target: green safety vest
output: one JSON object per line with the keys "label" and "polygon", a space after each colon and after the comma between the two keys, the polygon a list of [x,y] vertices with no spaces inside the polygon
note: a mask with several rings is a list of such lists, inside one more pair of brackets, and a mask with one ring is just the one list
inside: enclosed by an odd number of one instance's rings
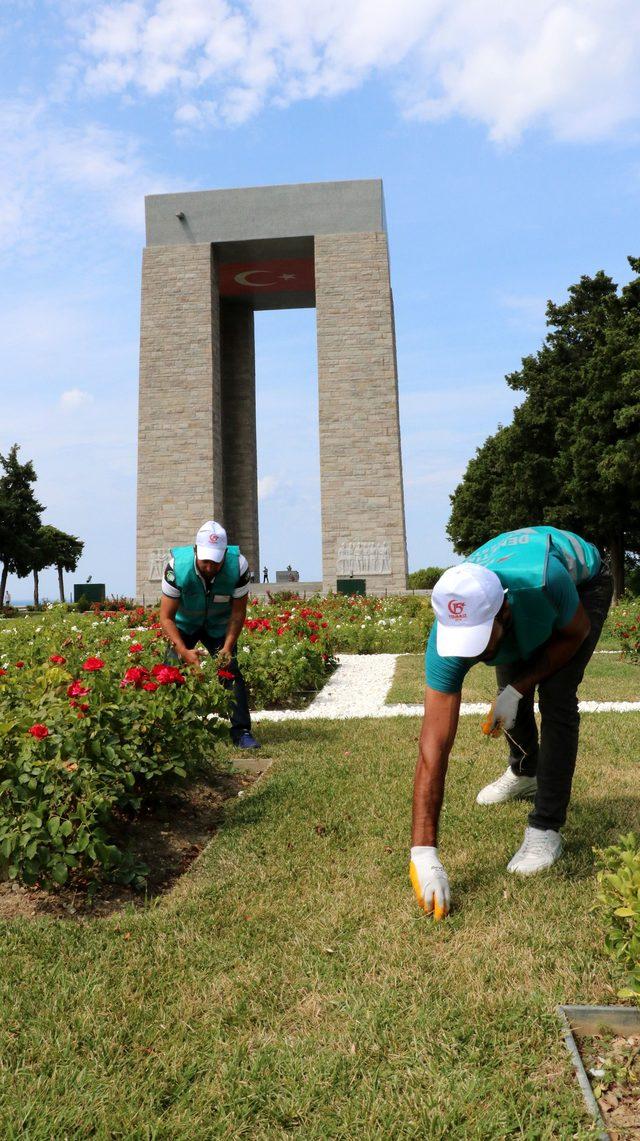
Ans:
{"label": "green safety vest", "polygon": [[558,557],[569,573],[575,585],[578,586],[594,577],[600,569],[601,557],[596,547],[570,532],[551,527],[535,526],[504,533],[489,541],[467,557],[468,561],[485,566],[496,573],[507,592],[507,597],[512,609],[514,635],[523,658],[527,658],[550,637],[557,621],[558,615],[546,592],[547,570],[551,553]]}
{"label": "green safety vest", "polygon": [[181,592],[179,606],[175,619],[176,624],[182,632],[191,634],[201,630],[214,637],[225,636],[232,607],[232,595],[237,586],[239,577],[239,547],[230,545],[226,549],[225,558],[208,591],[195,568],[195,554],[193,546],[177,547],[171,551],[174,559],[175,585]]}

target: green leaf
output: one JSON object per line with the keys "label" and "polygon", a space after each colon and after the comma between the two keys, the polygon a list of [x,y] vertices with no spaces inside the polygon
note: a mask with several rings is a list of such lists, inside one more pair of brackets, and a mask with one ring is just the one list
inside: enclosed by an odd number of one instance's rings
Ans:
{"label": "green leaf", "polygon": [[51,876],[55,882],[61,885],[65,883],[68,877],[68,869],[65,863],[61,861],[57,861],[53,866],[51,870]]}

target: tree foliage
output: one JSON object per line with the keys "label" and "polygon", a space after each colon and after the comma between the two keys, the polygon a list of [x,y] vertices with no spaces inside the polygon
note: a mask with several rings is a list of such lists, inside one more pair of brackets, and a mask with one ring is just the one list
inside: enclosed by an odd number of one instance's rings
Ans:
{"label": "tree foliage", "polygon": [[617,595],[624,589],[624,552],[640,552],[640,266],[640,259],[628,258],[635,277],[622,290],[601,270],[592,278],[584,276],[569,289],[569,299],[564,305],[547,304],[548,333],[539,352],[524,359],[520,370],[506,377],[509,387],[526,395],[509,426],[500,426],[477,452],[451,498],[452,510],[447,530],[457,552],[466,554],[501,531],[543,523],[574,530],[610,552]]}
{"label": "tree foliage", "polygon": [[6,456],[0,455],[0,465],[2,472],[0,479],[0,560],[2,567],[0,578],[0,606],[4,600],[7,577],[10,572],[22,577],[30,572],[33,544],[40,525],[40,515],[44,508],[35,497],[32,485],[36,482],[37,477],[32,462],[21,463],[18,455],[19,447],[14,443]]}
{"label": "tree foliage", "polygon": [[81,540],[50,525],[42,525],[40,519],[44,507],[36,498],[32,487],[37,478],[32,461],[21,463],[18,455],[19,446],[14,444],[5,457],[0,454],[0,559],[3,568],[0,574],[0,607],[4,599],[8,574],[14,573],[21,577],[34,573],[34,602],[38,604],[38,573],[49,566],[57,566],[61,600],[64,600],[62,572],[75,570],[84,546]]}

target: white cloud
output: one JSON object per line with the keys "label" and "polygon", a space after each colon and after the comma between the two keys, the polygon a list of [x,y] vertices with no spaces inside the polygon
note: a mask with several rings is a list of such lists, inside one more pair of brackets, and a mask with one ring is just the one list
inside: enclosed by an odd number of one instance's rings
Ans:
{"label": "white cloud", "polygon": [[171,188],[146,167],[137,142],[126,135],[89,122],[79,126],[67,124],[42,101],[34,103],[15,100],[0,104],[0,196],[3,202],[0,217],[0,251],[20,246],[22,252],[31,253],[49,241],[55,248],[73,235],[86,242],[95,229],[106,223],[143,231],[143,195]]}
{"label": "white cloud", "polygon": [[87,9],[78,32],[79,65],[88,88],[100,92],[140,91],[149,96],[172,94],[177,122],[182,126],[245,122],[267,105],[285,106],[297,100],[338,95],[382,74],[388,76],[405,116],[432,121],[458,115],[484,123],[494,141],[512,143],[527,129],[543,125],[559,138],[590,139],[606,136],[637,120],[640,110],[640,6],[636,0],[532,0],[512,5],[500,0],[360,0],[227,0],[105,0]]}
{"label": "white cloud", "polygon": [[266,475],[258,480],[258,497],[261,502],[273,497],[280,484],[280,480],[274,475]]}
{"label": "white cloud", "polygon": [[63,392],[60,398],[60,405],[64,410],[71,411],[82,407],[93,402],[93,396],[89,393],[75,388],[70,390]]}

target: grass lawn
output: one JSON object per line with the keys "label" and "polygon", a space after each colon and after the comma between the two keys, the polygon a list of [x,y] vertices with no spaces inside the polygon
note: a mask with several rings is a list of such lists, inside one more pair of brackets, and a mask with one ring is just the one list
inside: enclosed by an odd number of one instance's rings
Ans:
{"label": "grass lawn", "polygon": [[222,827],[199,861],[171,895],[149,910],[94,921],[15,920],[4,926],[0,996],[0,1135],[4,1138],[268,1139],[277,1138],[476,1138],[581,1139],[593,1136],[553,1012],[557,1002],[611,1002],[620,981],[604,952],[600,918],[591,911],[594,895],[592,845],[605,845],[638,824],[637,716],[585,715],[565,859],[547,874],[523,881],[507,874],[504,866],[520,842],[528,808],[522,802],[483,810],[474,804],[476,789],[503,770],[504,756],[499,743],[482,739],[475,719],[463,720],[451,763],[440,848],[452,882],[455,910],[448,921],[435,926],[416,906],[407,875],[410,801],[419,720],[261,724],[264,753],[276,759],[271,771],[247,796],[230,804]]}
{"label": "grass lawn", "polygon": [[[579,693],[580,700],[609,701],[640,701],[640,668],[613,655],[605,654],[594,656],[589,663]],[[424,697],[424,654],[408,654],[398,657],[394,679],[386,700],[387,704],[403,703],[412,704],[422,704]],[[462,695],[463,702],[489,702],[496,696],[495,670],[480,664],[468,673]]]}

